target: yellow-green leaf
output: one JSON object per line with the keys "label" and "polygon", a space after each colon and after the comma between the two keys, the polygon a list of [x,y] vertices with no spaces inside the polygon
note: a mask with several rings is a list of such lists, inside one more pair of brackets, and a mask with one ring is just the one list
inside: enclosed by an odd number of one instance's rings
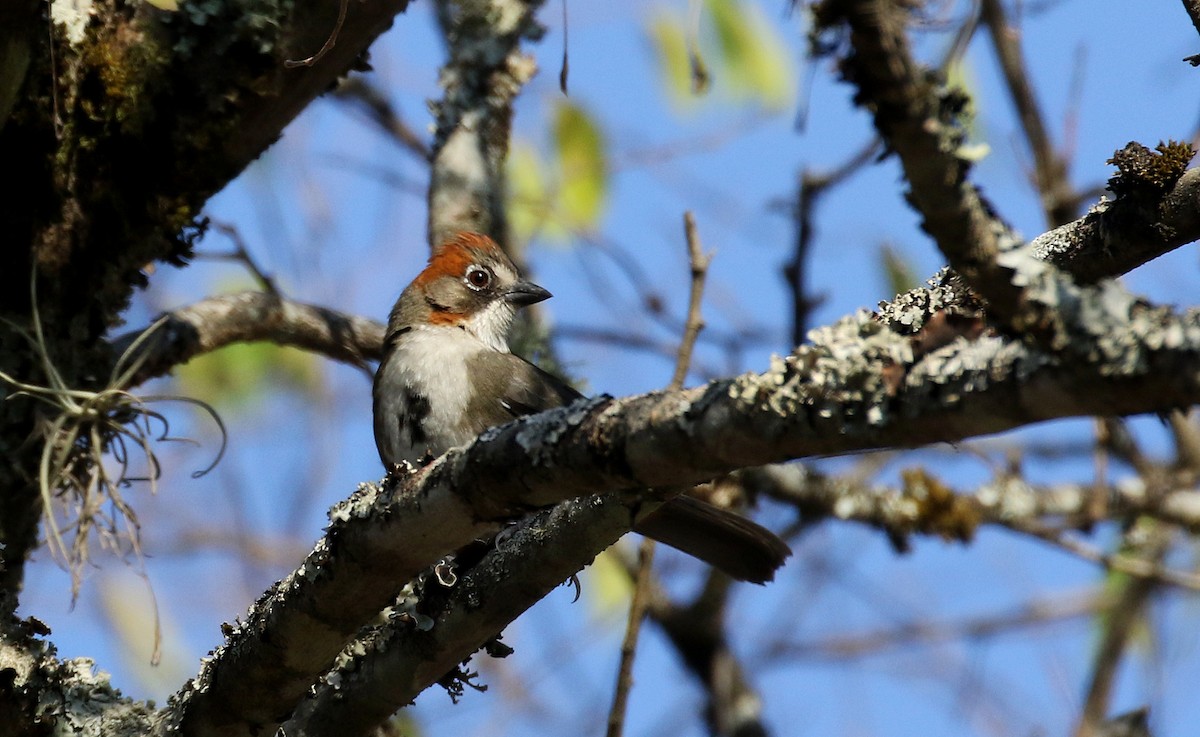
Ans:
{"label": "yellow-green leaf", "polygon": [[715,74],[726,77],[731,93],[750,98],[768,108],[777,110],[789,107],[795,86],[793,67],[782,39],[776,28],[766,21],[758,4],[736,0],[706,0],[706,8],[717,38],[722,66]]}
{"label": "yellow-green leaf", "polygon": [[532,147],[520,141],[515,141],[511,148],[507,166],[509,210],[509,222],[517,243],[526,243],[536,235],[543,237],[559,238],[566,234],[550,217],[553,206],[549,199],[544,164]]}
{"label": "yellow-green leaf", "polygon": [[320,387],[320,371],[316,358],[310,353],[265,342],[234,344],[192,360],[176,373],[185,395],[234,407],[243,406],[268,389],[283,388],[304,392],[314,392]]}
{"label": "yellow-green leaf", "polygon": [[627,611],[633,588],[632,582],[628,573],[617,558],[618,552],[611,550],[599,554],[591,565],[586,569],[583,590],[595,619],[606,620],[621,616]]}
{"label": "yellow-green leaf", "polygon": [[179,3],[175,0],[144,0],[149,4],[158,9],[173,12],[177,11],[179,8]]}
{"label": "yellow-green leaf", "polygon": [[700,97],[693,90],[691,66],[689,59],[686,40],[682,27],[682,20],[666,14],[660,14],[650,25],[651,40],[656,53],[659,68],[672,102],[682,107],[692,107]]}
{"label": "yellow-green leaf", "polygon": [[889,289],[892,294],[900,295],[918,286],[919,280],[910,263],[894,248],[888,244],[883,244],[881,248],[881,258]]}
{"label": "yellow-green leaf", "polygon": [[558,190],[558,212],[565,226],[571,229],[592,229],[597,225],[603,212],[608,189],[608,169],[604,139],[598,126],[589,114],[580,107],[570,102],[562,101],[557,106],[553,128],[554,142],[558,154],[561,180]]}

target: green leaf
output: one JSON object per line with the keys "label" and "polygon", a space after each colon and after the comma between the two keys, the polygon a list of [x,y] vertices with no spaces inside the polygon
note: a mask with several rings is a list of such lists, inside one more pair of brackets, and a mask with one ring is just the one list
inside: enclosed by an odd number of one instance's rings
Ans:
{"label": "green leaf", "polygon": [[651,22],[650,33],[653,46],[655,50],[659,68],[671,100],[675,104],[682,107],[693,107],[700,98],[693,89],[692,72],[682,20],[665,14],[661,14]]}
{"label": "green leaf", "polygon": [[553,207],[549,197],[544,164],[532,147],[520,141],[513,142],[507,162],[509,214],[509,222],[517,243],[526,243],[536,235],[557,239],[565,237],[565,231],[553,221],[552,213]]}
{"label": "green leaf", "polygon": [[597,621],[613,621],[627,611],[633,591],[633,583],[628,573],[620,562],[618,553],[614,550],[606,550],[597,556],[592,565],[585,569],[583,591],[589,605],[589,610]]}
{"label": "green leaf", "polygon": [[307,352],[264,342],[233,344],[212,353],[197,357],[182,367],[176,374],[185,395],[238,408],[244,407],[270,389],[284,388],[304,393],[313,393],[320,389],[320,372],[316,357]]}
{"label": "green leaf", "polygon": [[714,73],[719,77],[726,77],[733,95],[747,97],[772,110],[784,109],[790,105],[795,86],[793,68],[783,40],[774,26],[767,22],[757,4],[732,0],[706,0],[706,5],[717,39],[723,68]]}
{"label": "green leaf", "polygon": [[560,185],[558,189],[557,213],[567,228],[588,230],[596,227],[603,212],[608,189],[608,171],[605,142],[597,124],[582,108],[570,102],[562,101],[557,105],[553,127],[554,143],[558,154],[560,173]]}

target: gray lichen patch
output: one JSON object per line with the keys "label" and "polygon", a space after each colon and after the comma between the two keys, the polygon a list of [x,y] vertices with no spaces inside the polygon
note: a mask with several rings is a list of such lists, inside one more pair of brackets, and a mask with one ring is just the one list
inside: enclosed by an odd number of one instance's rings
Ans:
{"label": "gray lichen patch", "polygon": [[911,343],[904,337],[886,328],[867,311],[860,311],[831,325],[809,332],[812,344],[799,347],[790,356],[773,358],[769,369],[761,375],[743,375],[729,383],[728,396],[737,402],[782,418],[807,417],[814,426],[832,424],[837,432],[883,423],[885,416],[883,405],[889,394],[884,368],[891,365],[908,365],[913,359]]}
{"label": "gray lichen patch", "polygon": [[61,25],[68,41],[72,44],[78,44],[83,40],[87,26],[94,13],[92,0],[52,0],[51,5],[51,18],[54,23]]}

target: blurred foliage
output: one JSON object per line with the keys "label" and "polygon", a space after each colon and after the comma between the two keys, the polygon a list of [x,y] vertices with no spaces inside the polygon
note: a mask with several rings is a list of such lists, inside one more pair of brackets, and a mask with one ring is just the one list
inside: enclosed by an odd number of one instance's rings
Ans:
{"label": "blurred foliage", "polygon": [[219,405],[223,408],[244,409],[251,406],[270,390],[280,388],[306,394],[316,393],[322,387],[321,372],[317,356],[307,352],[266,342],[233,344],[214,352],[197,357],[176,371],[181,393]]}
{"label": "blurred foliage", "polygon": [[970,104],[958,118],[965,125],[966,142],[958,148],[957,154],[965,160],[976,163],[987,157],[991,152],[991,148],[986,142],[986,133],[982,122],[985,118],[982,112],[983,102],[987,96],[979,93],[979,82],[969,61],[964,56],[953,60],[946,67],[946,86],[951,89],[961,90],[970,100]]}
{"label": "blurred foliage", "polygon": [[127,569],[108,572],[98,588],[102,610],[113,632],[120,643],[124,664],[138,681],[142,688],[154,698],[161,699],[173,692],[179,684],[194,674],[194,665],[188,656],[189,648],[177,623],[156,599],[149,580],[143,575]]}
{"label": "blurred foliage", "polygon": [[553,134],[561,177],[559,192],[560,209],[568,225],[593,229],[599,222],[608,188],[608,171],[604,141],[598,127],[591,117],[577,105],[561,101],[557,106],[553,126]]}
{"label": "blurred foliage", "polygon": [[633,585],[630,575],[619,559],[621,553],[612,548],[597,556],[592,565],[585,569],[583,590],[587,598],[590,611],[596,620],[606,620],[626,617],[633,590]]}
{"label": "blurred foliage", "polygon": [[601,223],[609,193],[609,167],[606,141],[598,123],[586,110],[570,101],[561,100],[555,105],[551,128],[553,159],[547,162],[528,144],[518,141],[512,147],[509,159],[510,222],[518,242],[526,242],[535,234],[548,240],[567,240],[574,232],[595,230]]}
{"label": "blurred foliage", "polygon": [[912,265],[899,250],[886,243],[880,246],[880,259],[886,281],[889,294],[900,295],[921,285],[921,281]]}
{"label": "blurred foliage", "polygon": [[[760,5],[736,0],[705,0],[701,9],[698,38],[689,40],[687,34],[688,20],[679,14],[661,14],[652,21],[648,29],[668,93],[673,103],[684,109],[695,107],[702,98],[697,93],[707,88],[707,78],[697,79],[696,72],[711,76],[715,82],[714,88],[726,97],[774,111],[790,109],[796,88],[796,71],[778,25],[767,21]],[[689,45],[697,63],[689,58]]]}

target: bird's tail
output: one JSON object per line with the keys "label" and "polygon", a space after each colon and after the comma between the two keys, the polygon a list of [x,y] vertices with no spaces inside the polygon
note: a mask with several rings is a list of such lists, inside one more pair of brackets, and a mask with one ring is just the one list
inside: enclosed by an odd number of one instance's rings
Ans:
{"label": "bird's tail", "polygon": [[769,530],[733,512],[719,508],[690,496],[680,494],[635,523],[633,530],[706,562],[736,579],[761,584],[772,580],[776,571],[792,553],[786,543]]}

